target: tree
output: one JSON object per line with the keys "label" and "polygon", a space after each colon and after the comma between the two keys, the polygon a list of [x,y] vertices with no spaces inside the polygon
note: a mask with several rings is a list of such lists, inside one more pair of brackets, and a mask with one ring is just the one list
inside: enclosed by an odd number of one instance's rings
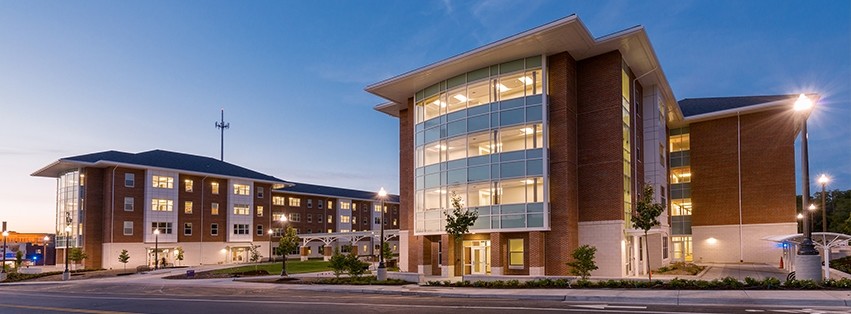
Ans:
{"label": "tree", "polygon": [[340,253],[339,249],[335,248],[334,252],[329,261],[329,266],[332,270],[333,274],[338,278],[341,275],[347,271],[347,256],[341,253]]}
{"label": "tree", "polygon": [[69,252],[68,253],[68,259],[76,264],[80,263],[80,262],[88,257],[86,253],[81,249],[83,248],[76,247],[75,248],[71,248]]}
{"label": "tree", "polygon": [[580,276],[582,280],[586,280],[590,275],[591,272],[598,269],[595,262],[595,254],[597,250],[596,247],[588,245],[582,245],[573,251],[572,254],[573,261],[566,263],[571,268],[571,272],[573,275]]}
{"label": "tree", "polygon": [[130,257],[128,251],[125,249],[123,249],[120,254],[118,258],[119,262],[120,262],[124,264],[124,270],[126,270],[126,265],[129,261]]}
{"label": "tree", "polygon": [[182,247],[177,247],[176,250],[177,254],[176,259],[178,261],[183,261],[184,259],[184,249],[183,251]]}
{"label": "tree", "polygon": [[369,265],[369,264],[362,261],[358,258],[357,254],[353,251],[346,256],[346,268],[351,276],[355,277],[359,277],[365,273]]}
{"label": "tree", "polygon": [[286,266],[287,254],[298,248],[300,239],[296,233],[295,229],[290,226],[287,226],[285,233],[280,239],[278,249],[282,256],[282,269],[281,276],[288,276],[286,270]]}
{"label": "tree", "polygon": [[249,248],[250,256],[250,261],[255,263],[260,261],[262,257],[262,255],[259,250],[260,245],[255,245],[252,243]]}
{"label": "tree", "polygon": [[386,259],[390,260],[393,255],[393,251],[391,248],[389,243],[385,241],[382,250],[384,252],[382,252]]}
{"label": "tree", "polygon": [[632,227],[644,231],[644,246],[647,257],[647,267],[649,280],[652,280],[652,272],[650,269],[650,262],[649,249],[647,243],[647,239],[648,231],[653,227],[659,225],[658,216],[663,212],[664,208],[661,204],[657,203],[653,200],[654,192],[653,187],[649,184],[645,184],[643,190],[640,201],[637,202],[635,211],[632,214]]}
{"label": "tree", "polygon": [[15,264],[16,268],[20,268],[20,267],[23,262],[23,257],[24,255],[22,251],[18,250],[16,253],[16,255]]}
{"label": "tree", "polygon": [[[474,225],[478,217],[478,212],[476,211],[463,208],[462,198],[453,191],[451,199],[452,213],[445,213],[446,219],[445,231],[455,242],[456,252],[458,247],[462,242],[463,236],[469,232],[469,228]],[[455,265],[455,261],[451,264]],[[457,262],[460,259],[456,259]]]}

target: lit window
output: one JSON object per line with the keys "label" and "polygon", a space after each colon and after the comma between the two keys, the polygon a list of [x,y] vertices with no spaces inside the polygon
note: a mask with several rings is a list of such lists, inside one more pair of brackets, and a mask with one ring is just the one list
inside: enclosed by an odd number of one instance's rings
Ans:
{"label": "lit window", "polygon": [[683,199],[675,199],[671,201],[671,216],[684,216],[692,214],[692,203],[690,198]]}
{"label": "lit window", "polygon": [[289,200],[289,206],[292,207],[300,207],[300,198],[290,197]]}
{"label": "lit window", "polygon": [[235,216],[236,215],[249,215],[250,213],[250,209],[249,205],[245,204],[234,204],[233,211]]}
{"label": "lit window", "polygon": [[152,211],[166,211],[171,212],[173,209],[173,202],[172,200],[162,199],[152,199],[152,208],[151,206]]}
{"label": "lit window", "polygon": [[261,205],[257,205],[256,208],[257,215],[258,217],[262,217],[264,214],[264,207]]}
{"label": "lit window", "polygon": [[233,227],[233,234],[236,235],[248,235],[249,233],[249,225],[247,224],[234,224]]}
{"label": "lit window", "polygon": [[132,197],[125,197],[124,200],[124,211],[133,211],[134,209],[134,198]]}
{"label": "lit window", "polygon": [[376,212],[380,212],[381,210],[381,205],[374,205],[374,211]]}
{"label": "lit window", "polygon": [[524,268],[524,239],[509,239],[509,268]]}
{"label": "lit window", "polygon": [[300,213],[291,213],[289,216],[289,220],[293,222],[300,222]]}
{"label": "lit window", "polygon": [[327,223],[333,223],[333,215],[328,215],[327,218]]}
{"label": "lit window", "polygon": [[357,218],[358,217],[354,216],[351,221],[352,221],[352,224],[357,224]]}
{"label": "lit window", "polygon": [[393,221],[393,226],[397,226],[397,218],[394,218]]}
{"label": "lit window", "polygon": [[134,187],[135,185],[135,175],[132,173],[125,173],[125,187]]}
{"label": "lit window", "polygon": [[192,223],[184,223],[184,235],[187,236],[191,236],[192,234]]}
{"label": "lit window", "polygon": [[687,132],[683,134],[672,135],[669,137],[670,141],[669,142],[670,152],[674,152],[685,151],[690,150],[690,135],[687,129],[683,128],[684,129],[679,129],[671,130],[671,133],[678,133]]}
{"label": "lit window", "polygon": [[218,215],[219,213],[219,204],[217,203],[212,203],[211,206],[211,215]]}
{"label": "lit window", "polygon": [[690,166],[684,167],[671,168],[671,183],[673,184],[682,183],[686,183],[691,182],[691,175]]}
{"label": "lit window", "polygon": [[158,176],[154,175],[152,178],[152,187],[157,188],[171,189],[173,188],[173,184],[174,178],[169,176]]}
{"label": "lit window", "polygon": [[127,236],[132,235],[133,235],[133,222],[131,221],[124,221],[123,224],[123,234]]}
{"label": "lit window", "polygon": [[218,224],[216,223],[212,223],[210,228],[211,236],[218,236]]}
{"label": "lit window", "polygon": [[350,223],[351,217],[347,215],[341,215],[340,218],[340,222],[343,223]]}
{"label": "lit window", "polygon": [[328,230],[327,228],[327,233],[333,233],[333,229],[329,228]]}
{"label": "lit window", "polygon": [[193,205],[194,205],[192,201],[185,201],[184,204],[184,213],[187,214],[192,214],[193,212]]}
{"label": "lit window", "polygon": [[274,196],[273,195],[272,200],[273,205],[285,205],[285,197],[279,196]]}
{"label": "lit window", "polygon": [[332,209],[334,208],[333,203],[333,201],[327,201],[327,207],[328,209]]}
{"label": "lit window", "polygon": [[351,208],[351,204],[347,202],[343,202],[341,203],[340,204],[340,209],[347,210]]}
{"label": "lit window", "polygon": [[234,195],[250,195],[250,187],[249,185],[239,184],[233,184]]}
{"label": "lit window", "polygon": [[184,188],[185,192],[193,192],[194,188],[194,180],[189,179],[185,179],[184,182]]}
{"label": "lit window", "polygon": [[219,183],[215,182],[211,182],[211,193],[215,195],[218,195],[219,193]]}
{"label": "lit window", "polygon": [[285,214],[283,213],[273,213],[272,215],[273,221],[280,221],[282,217],[284,217]]}
{"label": "lit window", "polygon": [[172,234],[172,223],[170,222],[152,222],[151,227],[151,234],[154,234],[154,230],[159,230],[160,234]]}

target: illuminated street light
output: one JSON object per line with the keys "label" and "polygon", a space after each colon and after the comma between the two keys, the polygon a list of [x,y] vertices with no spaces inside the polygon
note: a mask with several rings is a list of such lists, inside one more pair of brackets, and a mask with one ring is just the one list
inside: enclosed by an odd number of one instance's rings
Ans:
{"label": "illuminated street light", "polygon": [[[809,215],[803,215],[803,227],[804,239],[799,246],[796,258],[796,277],[800,280],[813,280],[819,282],[822,280],[819,257],[819,253],[815,248],[812,238],[812,230],[810,223]],[[809,175],[808,152],[808,142],[807,119],[811,110],[814,105],[811,99],[804,94],[800,94],[793,107],[795,111],[799,112],[801,123],[801,139],[802,203],[802,208],[807,208],[806,204],[810,204],[809,195],[810,180]]]}
{"label": "illuminated street light", "polygon": [[377,271],[377,281],[385,281],[387,278],[387,272],[385,263],[384,250],[384,202],[387,195],[386,191],[383,187],[379,190],[378,194],[380,201],[380,236],[379,265]]}

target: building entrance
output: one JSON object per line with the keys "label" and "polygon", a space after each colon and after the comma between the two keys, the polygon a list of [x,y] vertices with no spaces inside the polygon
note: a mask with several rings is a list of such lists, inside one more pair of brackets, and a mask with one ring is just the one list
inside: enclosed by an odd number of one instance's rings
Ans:
{"label": "building entrance", "polygon": [[464,274],[490,274],[490,240],[482,240],[480,241],[464,241]]}

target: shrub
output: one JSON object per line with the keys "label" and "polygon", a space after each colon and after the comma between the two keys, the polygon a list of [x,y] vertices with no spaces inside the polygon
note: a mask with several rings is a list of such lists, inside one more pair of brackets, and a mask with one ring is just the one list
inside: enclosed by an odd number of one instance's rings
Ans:
{"label": "shrub", "polygon": [[329,266],[332,270],[335,277],[338,278],[343,274],[347,272],[348,263],[347,256],[339,252],[339,250],[335,249],[334,253],[329,260]]}
{"label": "shrub", "polygon": [[353,253],[348,254],[346,258],[346,269],[349,274],[354,277],[359,277],[367,271],[369,264],[361,261],[360,260],[357,255]]}
{"label": "shrub", "polygon": [[580,276],[582,280],[586,280],[590,275],[591,272],[598,269],[595,263],[595,259],[596,247],[587,245],[582,245],[574,250],[572,254],[573,261],[566,263],[571,269],[571,273],[577,276]]}

